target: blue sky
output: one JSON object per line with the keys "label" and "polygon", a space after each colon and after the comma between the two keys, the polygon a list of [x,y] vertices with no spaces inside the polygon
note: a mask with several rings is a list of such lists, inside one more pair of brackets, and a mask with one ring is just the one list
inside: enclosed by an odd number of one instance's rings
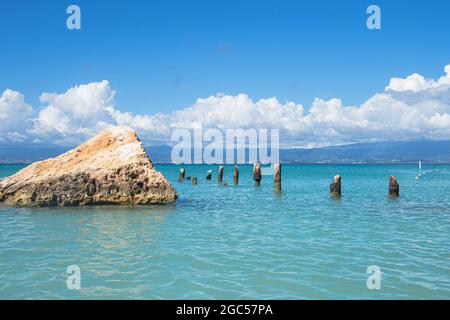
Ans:
{"label": "blue sky", "polygon": [[[405,76],[415,71],[430,77],[440,75],[443,65],[449,63],[450,47],[450,20],[448,16],[450,5],[448,1],[234,1],[197,1],[27,1],[2,1],[0,13],[0,34],[3,43],[0,55],[0,89],[12,88],[21,92],[32,102],[36,102],[41,92],[61,92],[74,85],[107,79],[118,92],[117,103],[121,109],[136,112],[153,112],[177,109],[190,105],[198,98],[221,92],[229,94],[247,93],[255,99],[276,96],[282,101],[291,100],[307,104],[315,97],[329,98],[339,96],[348,104],[358,104],[386,86],[387,79],[393,76]],[[82,31],[68,31],[65,25],[66,9],[70,3],[78,4],[82,11]],[[373,2],[382,8],[382,31],[371,31],[366,28],[366,7]]]}
{"label": "blue sky", "polygon": [[[339,97],[345,106],[361,105],[377,92],[383,92],[392,77],[405,77],[417,72],[426,78],[436,79],[443,75],[444,66],[450,63],[450,20],[448,16],[450,5],[449,1],[364,1],[360,0],[332,1],[238,1],[234,0],[148,1],[103,1],[99,0],[79,1],[15,1],[2,1],[0,12],[0,34],[2,46],[0,53],[0,93],[9,88],[21,93],[36,115],[43,103],[38,99],[43,92],[62,93],[75,86],[108,80],[108,87],[115,92],[114,107],[124,112],[152,115],[159,112],[166,113],[192,106],[198,98],[206,98],[221,92],[233,96],[243,93],[255,101],[264,98],[276,97],[281,104],[291,100],[309,110],[316,97],[326,100]],[[369,4],[378,4],[382,11],[382,30],[368,30],[366,26],[366,10]],[[82,29],[69,31],[66,27],[66,9],[72,3],[81,7]]]}

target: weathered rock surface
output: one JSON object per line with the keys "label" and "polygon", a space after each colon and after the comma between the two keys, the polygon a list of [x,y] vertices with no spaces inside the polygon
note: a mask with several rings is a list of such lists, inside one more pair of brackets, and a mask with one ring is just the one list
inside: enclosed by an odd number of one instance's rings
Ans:
{"label": "weathered rock surface", "polygon": [[178,196],[175,190],[161,173],[157,172],[154,168],[135,132],[131,129],[126,127],[114,127],[103,131],[87,142],[70,151],[55,158],[33,163],[15,174],[0,181],[0,202],[18,206],[72,206],[110,204],[124,204],[143,205],[174,202]]}

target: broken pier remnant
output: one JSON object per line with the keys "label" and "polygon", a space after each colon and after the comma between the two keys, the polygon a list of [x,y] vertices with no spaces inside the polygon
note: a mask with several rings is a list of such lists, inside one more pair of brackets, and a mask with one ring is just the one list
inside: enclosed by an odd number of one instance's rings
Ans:
{"label": "broken pier remnant", "polygon": [[331,196],[336,197],[341,197],[341,176],[339,175],[335,175],[333,179],[333,181],[330,185],[330,190]]}

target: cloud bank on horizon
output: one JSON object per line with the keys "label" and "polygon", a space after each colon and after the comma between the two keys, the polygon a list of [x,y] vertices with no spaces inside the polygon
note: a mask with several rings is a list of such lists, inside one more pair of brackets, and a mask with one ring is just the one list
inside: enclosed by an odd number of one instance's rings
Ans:
{"label": "cloud bank on horizon", "polygon": [[404,78],[392,78],[383,92],[377,93],[359,106],[347,106],[338,98],[327,100],[315,98],[308,110],[303,105],[292,102],[281,103],[275,97],[253,101],[246,93],[233,96],[220,93],[210,97],[197,99],[193,105],[170,113],[144,114],[133,114],[119,110],[114,103],[116,91],[112,89],[108,81],[95,82],[74,87],[63,93],[44,93],[40,95],[41,108],[35,109],[26,102],[23,94],[7,88],[0,97],[0,143],[41,143],[63,145],[76,145],[91,137],[104,128],[117,125],[125,125],[134,128],[145,143],[150,144],[169,143],[172,129],[183,128],[191,129],[200,127],[226,129],[231,128],[280,129],[280,146],[285,147],[317,147],[352,143],[396,140],[439,139],[447,140],[450,136],[450,64],[444,68],[445,75],[437,79],[428,79],[416,73]]}

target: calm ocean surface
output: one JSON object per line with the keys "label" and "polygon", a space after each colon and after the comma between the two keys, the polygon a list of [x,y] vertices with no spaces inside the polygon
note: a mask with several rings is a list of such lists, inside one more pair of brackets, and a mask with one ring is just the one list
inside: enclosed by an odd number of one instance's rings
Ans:
{"label": "calm ocean surface", "polygon": [[[450,165],[424,165],[425,175],[417,179],[418,167],[410,165],[283,165],[283,192],[279,197],[273,193],[273,177],[264,176],[261,187],[255,188],[251,179],[251,166],[240,166],[240,186],[232,186],[232,166],[225,166],[225,179],[229,187],[220,186],[215,180],[205,181],[206,170],[218,168],[214,166],[185,166],[188,175],[199,177],[199,185],[193,186],[189,181],[179,184],[177,180],[179,166],[157,165],[157,169],[163,172],[181,195],[175,205],[139,207],[44,208],[40,209],[11,208],[0,204],[0,298],[83,299],[141,298],[146,299],[242,299],[357,298],[392,299],[425,298],[450,299]],[[67,268],[70,264],[81,267],[81,290],[70,290],[66,288]],[[382,272],[380,290],[367,290],[368,265],[378,265]],[[328,187],[335,173],[343,176],[343,197],[339,200],[330,199]],[[389,175],[395,175],[400,184],[400,199],[388,199],[387,192]],[[16,165],[0,165],[0,178],[9,175],[23,167]]]}

